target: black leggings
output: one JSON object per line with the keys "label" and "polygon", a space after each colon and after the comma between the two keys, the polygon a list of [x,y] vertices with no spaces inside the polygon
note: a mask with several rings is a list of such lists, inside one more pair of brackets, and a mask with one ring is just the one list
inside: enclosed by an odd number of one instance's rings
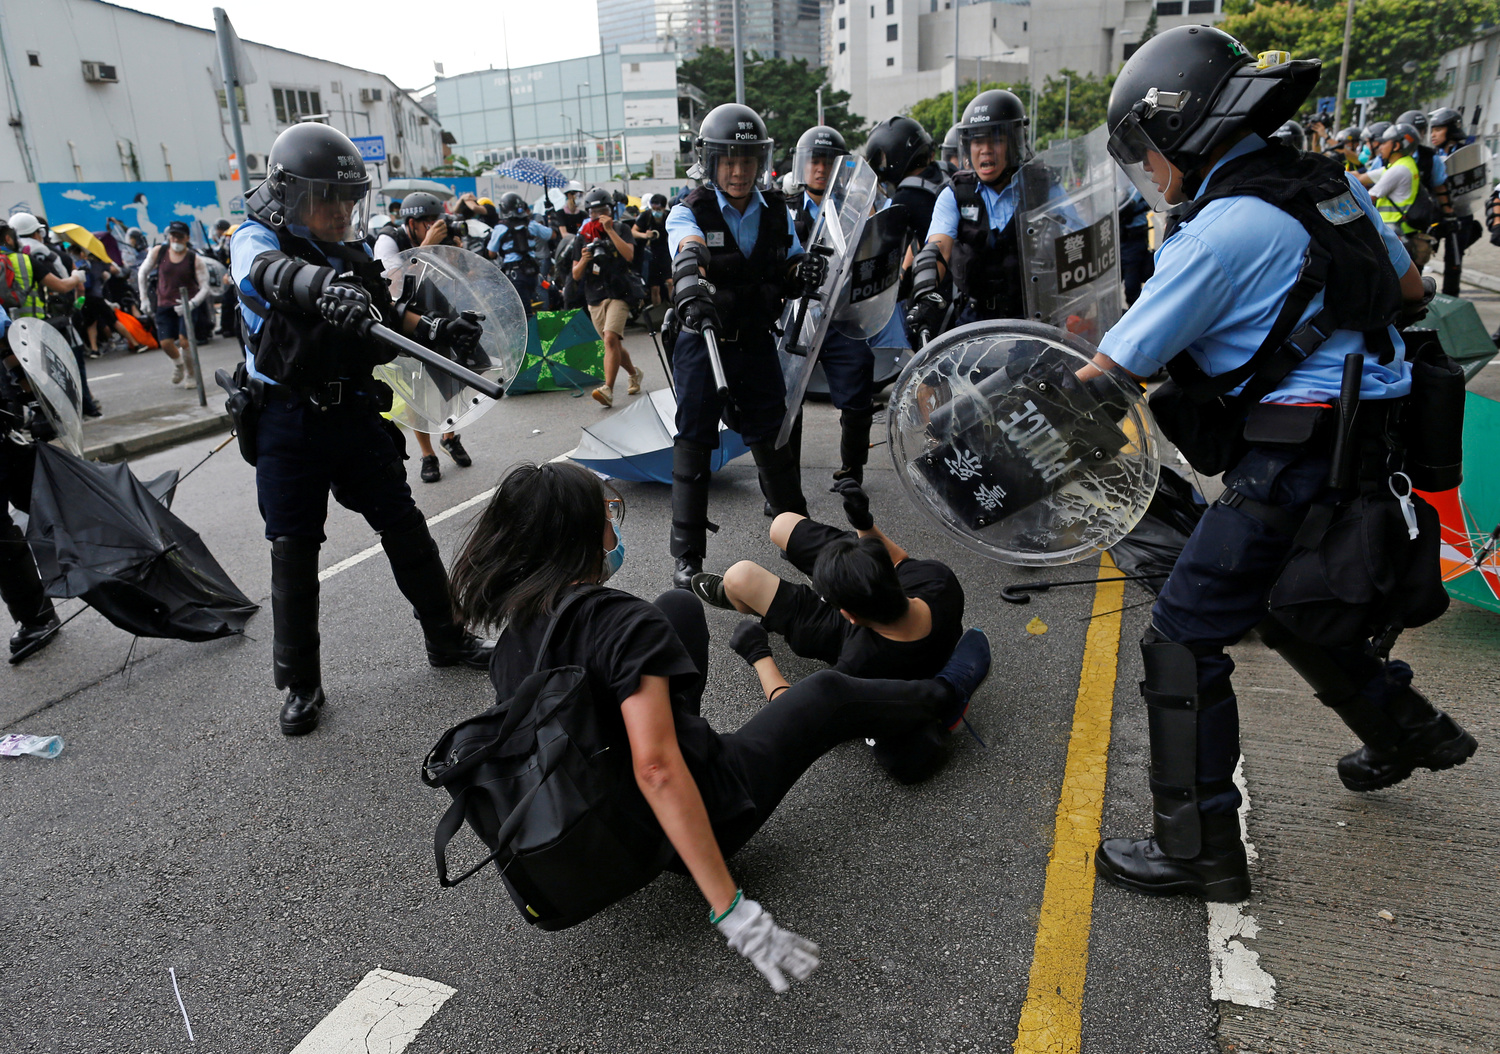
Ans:
{"label": "black leggings", "polygon": [[[736,732],[718,735],[722,748],[720,762],[733,768],[755,805],[753,813],[734,823],[714,826],[720,847],[726,857],[738,850],[762,826],[794,784],[817,759],[842,742],[858,738],[902,737],[937,723],[953,705],[952,689],[938,680],[883,680],[854,678],[828,668],[807,677],[780,694]],[[654,601],[671,623],[700,673],[707,671],[709,635],[701,603],[688,591],[674,588]],[[698,708],[706,680],[701,676],[691,695],[691,707]]]}

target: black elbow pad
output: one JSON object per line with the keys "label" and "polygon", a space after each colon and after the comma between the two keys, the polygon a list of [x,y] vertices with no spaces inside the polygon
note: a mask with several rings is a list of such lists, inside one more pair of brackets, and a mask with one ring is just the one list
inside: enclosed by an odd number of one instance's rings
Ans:
{"label": "black elbow pad", "polygon": [[677,281],[687,276],[698,276],[700,267],[706,271],[709,267],[711,256],[706,246],[696,241],[681,246],[673,259],[672,270],[673,281]]}
{"label": "black elbow pad", "polygon": [[321,267],[292,258],[277,250],[259,255],[252,264],[250,275],[252,285],[273,307],[316,313],[318,299],[335,274],[332,267]]}

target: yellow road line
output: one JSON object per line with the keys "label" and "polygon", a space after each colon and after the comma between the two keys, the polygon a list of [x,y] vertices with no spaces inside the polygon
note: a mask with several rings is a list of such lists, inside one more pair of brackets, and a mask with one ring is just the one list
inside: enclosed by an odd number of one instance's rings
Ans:
{"label": "yellow road line", "polygon": [[[1081,1011],[1086,974],[1095,876],[1092,856],[1098,842],[1105,783],[1122,615],[1123,580],[1096,585],[1092,619],[1088,628],[1063,781],[1034,950],[1027,997],[1021,1013],[1014,1050],[1018,1054],[1074,1054],[1081,1050]],[[1099,578],[1119,573],[1107,554],[1102,557]]]}

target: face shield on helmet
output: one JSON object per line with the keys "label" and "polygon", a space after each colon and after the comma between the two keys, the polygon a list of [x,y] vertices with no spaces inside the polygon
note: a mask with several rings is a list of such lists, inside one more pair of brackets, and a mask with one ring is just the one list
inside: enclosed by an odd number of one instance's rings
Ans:
{"label": "face shield on helmet", "polygon": [[816,144],[811,146],[799,146],[796,152],[792,171],[796,184],[818,195],[825,193],[835,168],[836,159],[847,152],[830,145]]}
{"label": "face shield on helmet", "polygon": [[704,182],[722,191],[731,198],[747,197],[754,189],[770,189],[773,184],[771,168],[774,143],[767,140],[760,142],[738,142],[704,141],[700,149],[702,177]]}
{"label": "face shield on helmet", "polygon": [[1155,212],[1162,212],[1185,200],[1181,171],[1174,166],[1141,125],[1138,113],[1134,109],[1120,121],[1108,140],[1108,152]]}
{"label": "face shield on helmet", "polygon": [[363,180],[342,182],[306,179],[284,174],[280,197],[286,229],[297,236],[328,243],[340,243],[356,241],[365,237],[371,217],[370,184],[368,177]]}

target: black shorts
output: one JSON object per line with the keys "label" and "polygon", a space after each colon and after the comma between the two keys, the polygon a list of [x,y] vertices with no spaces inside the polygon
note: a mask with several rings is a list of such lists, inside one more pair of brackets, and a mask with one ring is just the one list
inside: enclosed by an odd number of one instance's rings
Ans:
{"label": "black shorts", "polygon": [[[832,665],[837,663],[848,636],[856,628],[810,586],[791,583],[783,580],[762,620],[765,630],[781,635],[796,654]],[[789,537],[786,552],[791,563],[810,577],[819,553],[833,540],[843,537],[854,537],[853,533],[829,526],[810,519],[804,519],[797,524]]]}

